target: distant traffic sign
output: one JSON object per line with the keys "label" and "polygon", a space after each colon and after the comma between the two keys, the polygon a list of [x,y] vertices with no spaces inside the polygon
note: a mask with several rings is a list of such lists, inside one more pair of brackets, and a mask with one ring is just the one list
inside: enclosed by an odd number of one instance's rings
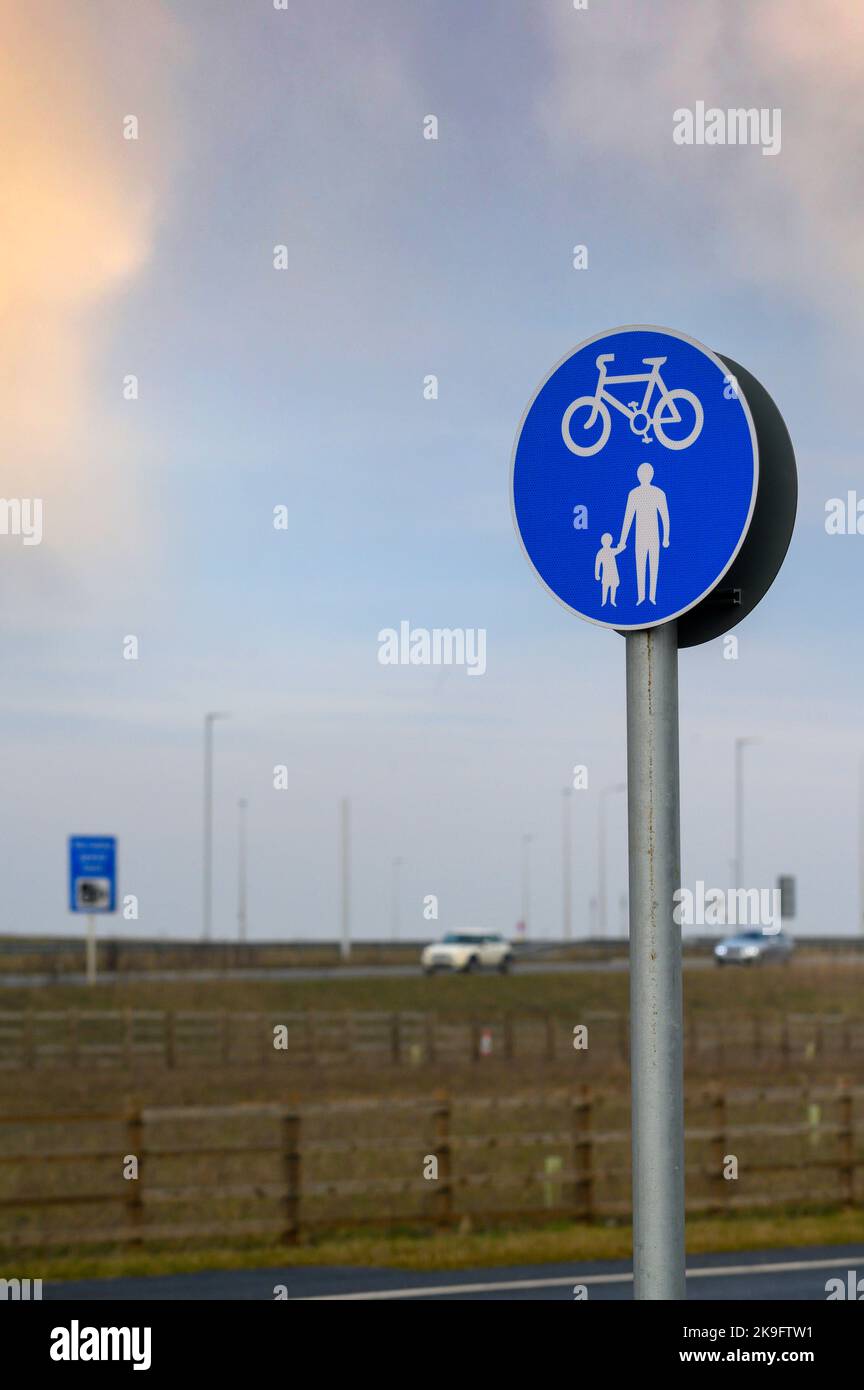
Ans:
{"label": "distant traffic sign", "polygon": [[777,880],[777,885],[780,895],[780,915],[783,920],[790,920],[796,917],[796,880],[794,876],[788,875],[780,875]]}
{"label": "distant traffic sign", "polygon": [[116,838],[112,836],[92,837],[69,837],[69,911],[84,913],[111,913],[116,911]]}
{"label": "distant traffic sign", "polygon": [[563,604],[590,622],[622,631],[655,627],[689,611],[716,588],[740,551],[753,517],[759,482],[759,448],[751,411],[728,366],[713,352],[681,332],[654,327],[626,327],[589,338],[559,363],[537,390],[523,418],[512,459],[512,501],[514,520],[524,551],[543,584]]}

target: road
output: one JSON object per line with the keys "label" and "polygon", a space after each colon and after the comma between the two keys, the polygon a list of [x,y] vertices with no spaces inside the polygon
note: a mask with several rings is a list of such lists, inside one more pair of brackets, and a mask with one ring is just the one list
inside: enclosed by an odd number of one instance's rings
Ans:
{"label": "road", "polygon": [[[289,1300],[342,1301],[573,1301],[575,1286],[584,1284],[589,1300],[632,1301],[632,1273],[628,1261],[580,1262],[573,1263],[431,1272],[320,1266],[223,1271],[44,1284],[43,1297],[47,1300],[121,1301],[134,1300],[274,1300],[278,1286],[284,1286]],[[864,1245],[815,1247],[695,1256],[688,1262],[688,1301],[826,1301],[826,1280],[855,1271],[864,1278]]]}
{"label": "road", "polygon": [[[119,976],[108,972],[97,977],[97,984],[110,985],[135,982],[217,982],[242,980],[255,981],[315,981],[401,978],[417,977],[420,973],[419,964],[406,965],[261,968],[255,969],[143,971],[124,971]],[[565,962],[519,961],[514,972],[520,975],[567,974],[587,972],[628,971],[629,963],[625,956],[601,961]],[[58,974],[16,974],[0,975],[0,984],[12,987],[38,987],[50,985],[84,985],[87,977],[79,973]],[[713,961],[706,957],[691,957],[684,960],[684,969],[710,967]]]}
{"label": "road", "polygon": [[[314,981],[407,978],[417,977],[421,971],[418,964],[405,965],[294,967],[211,970],[182,969],[161,971],[124,971],[120,974],[104,973],[97,978],[97,985],[113,985],[126,983],[175,981],[196,983],[234,981]],[[528,975],[626,972],[630,968],[627,955],[604,960],[584,961],[547,961],[532,959],[519,960],[513,969],[517,975]],[[0,974],[0,986],[27,988],[55,985],[84,985],[87,977],[81,973],[35,974]],[[713,959],[708,955],[684,956],[683,970],[713,969]],[[837,956],[830,958],[830,964],[861,968],[864,964],[864,955]],[[802,958],[789,964],[790,969],[811,970],[815,961]]]}

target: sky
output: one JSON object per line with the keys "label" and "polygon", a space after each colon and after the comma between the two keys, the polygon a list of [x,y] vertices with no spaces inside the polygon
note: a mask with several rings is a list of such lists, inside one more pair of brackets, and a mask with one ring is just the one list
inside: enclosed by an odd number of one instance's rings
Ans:
{"label": "sky", "polygon": [[[4,131],[0,496],[43,499],[42,544],[0,534],[3,932],[79,933],[66,904],[66,836],[117,834],[121,894],[137,897],[139,918],[111,928],[144,937],[200,934],[203,713],[231,712],[215,729],[214,936],[237,936],[237,799],[248,798],[250,937],[332,937],[339,927],[338,814],[343,795],[352,803],[352,931],[363,938],[393,931],[393,859],[401,858],[397,926],[404,938],[471,926],[511,933],[521,913],[521,842],[531,835],[529,935],[561,934],[561,804],[575,764],[588,767],[589,786],[572,794],[574,934],[592,930],[600,791],[625,777],[624,640],[578,620],[549,597],[525,563],[510,520],[509,460],[522,412],[551,367],[582,340],[624,323],[672,326],[744,364],[774,396],[795,442],[800,488],[797,526],[784,568],[760,607],[738,627],[738,660],[726,660],[722,638],[680,653],[682,882],[728,886],[733,848],[733,742],[746,735],[743,883],[769,887],[782,872],[798,877],[799,932],[839,934],[857,930],[864,536],[826,534],[825,503],[864,487],[860,458],[862,122],[858,113],[864,18],[857,0],[604,0],[578,10],[567,0],[391,0],[274,4],[272,0],[88,0],[88,6],[0,4],[0,118]],[[411,625],[486,630],[487,670],[380,665],[378,633]],[[781,110],[782,148],[675,144],[673,113],[697,104]],[[627,863],[624,797],[608,799],[609,931],[621,934]],[[588,269],[573,269],[574,245],[588,246]],[[426,896],[438,897],[438,922],[423,919]],[[427,375],[438,376],[438,399],[423,398]]]}

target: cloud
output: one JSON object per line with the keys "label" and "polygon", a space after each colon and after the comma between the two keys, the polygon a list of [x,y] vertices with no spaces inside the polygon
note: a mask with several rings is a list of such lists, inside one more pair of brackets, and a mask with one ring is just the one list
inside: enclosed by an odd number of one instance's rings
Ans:
{"label": "cloud", "polygon": [[[4,440],[0,468],[0,495],[44,498],[45,543],[24,557],[13,538],[0,538],[5,575],[11,563],[30,575],[20,581],[32,596],[99,543],[110,544],[124,510],[139,505],[123,457],[129,440],[116,423],[125,366],[97,371],[107,329],[102,316],[148,263],[174,157],[170,88],[164,77],[167,55],[183,50],[180,30],[163,6],[91,3],[86,6],[26,7],[13,0],[0,0],[0,127],[3,131],[4,252],[0,261],[0,307],[5,325],[0,354],[0,415]],[[139,114],[142,137],[136,142],[123,139],[123,117]]]}
{"label": "cloud", "polygon": [[[651,6],[630,2],[578,13],[554,6],[546,13],[553,66],[552,78],[538,102],[538,121],[563,162],[579,159],[587,147],[612,165],[621,212],[621,175],[628,172],[633,205],[641,225],[653,211],[661,227],[684,223],[697,229],[693,253],[719,262],[734,281],[792,288],[803,299],[852,309],[849,292],[864,289],[864,266],[860,254],[860,197],[857,173],[860,156],[859,76],[864,66],[864,19],[859,0],[767,0],[757,5],[707,0],[697,6],[678,0],[663,0]],[[770,160],[750,148],[675,147],[672,142],[672,112],[700,100],[713,107],[781,107],[783,144],[779,156]]]}

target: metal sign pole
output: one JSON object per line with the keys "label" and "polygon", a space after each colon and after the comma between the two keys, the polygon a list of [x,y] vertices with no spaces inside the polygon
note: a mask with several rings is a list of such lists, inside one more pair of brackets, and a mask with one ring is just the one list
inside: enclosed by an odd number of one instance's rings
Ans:
{"label": "metal sign pole", "polygon": [[680,887],[680,826],[678,728],[678,656],[676,624],[673,620],[662,627],[626,632],[632,1119],[634,1295],[637,1300],[685,1300],[684,1171],[681,934],[673,920],[674,894]]}
{"label": "metal sign pole", "polygon": [[87,914],[86,954],[86,975],[88,984],[95,984],[97,975],[96,941],[95,930],[95,918],[93,914]]}

